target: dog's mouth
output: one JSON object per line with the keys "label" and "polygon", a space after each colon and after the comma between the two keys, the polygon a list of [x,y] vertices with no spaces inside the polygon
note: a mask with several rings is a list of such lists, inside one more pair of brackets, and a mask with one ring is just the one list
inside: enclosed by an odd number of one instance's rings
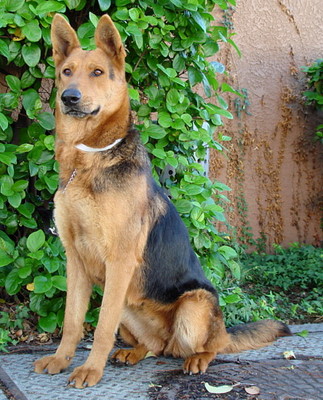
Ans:
{"label": "dog's mouth", "polygon": [[92,111],[83,111],[79,109],[75,108],[72,108],[66,109],[62,112],[67,115],[78,118],[83,118],[89,116],[95,116],[99,113],[100,109],[100,106],[97,107],[97,108]]}

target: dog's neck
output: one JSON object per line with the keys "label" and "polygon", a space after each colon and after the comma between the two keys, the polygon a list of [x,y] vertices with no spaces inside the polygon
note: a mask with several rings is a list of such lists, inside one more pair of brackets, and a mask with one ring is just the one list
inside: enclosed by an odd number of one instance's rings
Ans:
{"label": "dog's neck", "polygon": [[86,145],[82,143],[75,145],[75,149],[76,148],[79,150],[86,152],[91,152],[93,153],[107,151],[111,149],[121,142],[124,139],[122,138],[118,138],[112,143],[104,147],[100,148],[94,148]]}

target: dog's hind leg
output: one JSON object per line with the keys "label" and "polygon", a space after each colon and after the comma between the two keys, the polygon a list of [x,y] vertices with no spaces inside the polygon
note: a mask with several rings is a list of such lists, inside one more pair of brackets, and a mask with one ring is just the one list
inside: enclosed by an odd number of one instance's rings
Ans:
{"label": "dog's hind leg", "polygon": [[115,361],[123,363],[133,365],[137,363],[145,357],[148,351],[147,347],[143,344],[139,344],[138,342],[128,329],[122,324],[121,324],[119,328],[119,332],[123,340],[130,345],[134,347],[130,348],[125,348],[119,349],[115,352],[111,358],[114,362]]}
{"label": "dog's hind leg", "polygon": [[203,289],[198,289],[183,294],[176,303],[176,308],[172,330],[172,336],[164,352],[166,355],[169,354],[175,357],[181,357],[185,359],[183,368],[185,373],[201,373],[205,372],[209,364],[215,357],[219,351],[226,347],[229,341],[229,336],[226,331],[217,298],[211,293]]}

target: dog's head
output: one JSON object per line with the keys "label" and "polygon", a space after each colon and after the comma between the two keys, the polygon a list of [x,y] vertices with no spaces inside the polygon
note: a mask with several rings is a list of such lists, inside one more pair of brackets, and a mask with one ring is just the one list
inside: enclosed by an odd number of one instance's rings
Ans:
{"label": "dog's head", "polygon": [[62,15],[56,14],[53,20],[51,34],[51,38],[53,46],[53,56],[56,68],[56,82],[58,90],[57,97],[57,108],[64,115],[79,119],[92,119],[103,113],[108,117],[118,110],[127,96],[127,87],[124,70],[125,58],[125,51],[118,31],[109,16],[105,15],[100,18],[95,33],[96,50],[87,51],[82,50],[75,31]]}

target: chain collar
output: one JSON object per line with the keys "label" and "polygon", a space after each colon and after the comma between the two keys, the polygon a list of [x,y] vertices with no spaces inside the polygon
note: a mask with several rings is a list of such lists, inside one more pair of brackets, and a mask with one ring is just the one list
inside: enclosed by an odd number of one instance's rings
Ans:
{"label": "chain collar", "polygon": [[64,195],[68,187],[73,181],[75,178],[77,174],[77,170],[75,168],[72,172],[70,177],[67,183],[62,192]]}

